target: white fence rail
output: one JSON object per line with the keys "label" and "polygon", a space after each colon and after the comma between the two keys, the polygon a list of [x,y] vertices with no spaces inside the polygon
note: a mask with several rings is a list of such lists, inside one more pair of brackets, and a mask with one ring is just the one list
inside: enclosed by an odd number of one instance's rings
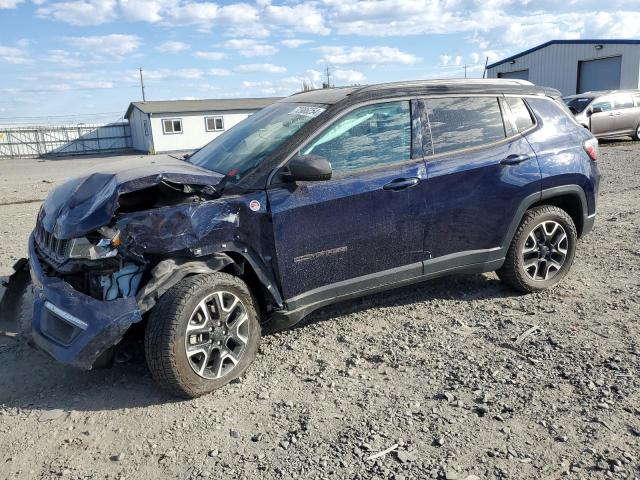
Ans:
{"label": "white fence rail", "polygon": [[129,124],[125,122],[96,125],[74,125],[23,127],[0,127],[0,158],[22,158],[46,156],[78,155],[131,149],[131,137]]}

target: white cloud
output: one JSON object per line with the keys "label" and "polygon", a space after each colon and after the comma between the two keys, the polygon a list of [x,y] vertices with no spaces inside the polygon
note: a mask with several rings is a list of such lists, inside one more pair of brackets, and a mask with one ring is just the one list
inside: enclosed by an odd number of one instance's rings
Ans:
{"label": "white cloud", "polygon": [[18,4],[22,3],[25,0],[0,0],[0,9],[12,9],[16,8]]}
{"label": "white cloud", "polygon": [[359,83],[364,81],[365,77],[363,73],[359,71],[355,70],[348,69],[348,70],[337,69],[333,72],[333,76],[336,81],[340,82],[351,83]]}
{"label": "white cloud", "polygon": [[6,46],[0,45],[0,62],[5,63],[14,64],[25,64],[31,62],[30,57],[27,50],[28,45],[23,42],[19,42],[14,46]]}
{"label": "white cloud", "polygon": [[246,81],[246,80],[242,82],[242,86],[245,88],[268,87],[270,87],[273,85],[272,82],[268,81]]}
{"label": "white cloud", "polygon": [[286,39],[281,41],[281,44],[286,47],[291,48],[297,48],[302,45],[308,44],[314,42],[312,40],[304,39]]}
{"label": "white cloud", "polygon": [[228,57],[227,56],[226,54],[222,52],[204,51],[198,51],[193,54],[194,57],[207,60],[216,61],[221,60]]}
{"label": "white cloud", "polygon": [[420,59],[412,54],[401,51],[394,47],[383,46],[365,47],[358,46],[352,47],[318,47],[323,56],[319,63],[326,63],[339,65],[350,64],[372,64],[370,65],[397,63],[406,65],[415,63]]}
{"label": "white cloud", "polygon": [[97,36],[71,37],[66,38],[67,43],[81,50],[85,50],[87,54],[96,56],[115,57],[119,57],[130,54],[136,51],[141,44],[141,40],[139,36],[124,34],[109,34],[111,35]]}
{"label": "white cloud", "polygon": [[323,14],[312,5],[303,3],[291,6],[286,6],[267,5],[264,10],[265,16],[265,20],[276,25],[289,27],[294,31],[312,34],[327,35],[332,31],[325,25],[325,20]]}
{"label": "white cloud", "polygon": [[117,19],[116,0],[74,0],[76,1],[60,2],[46,4],[36,10],[37,15],[42,18],[50,18],[77,26],[84,26],[99,25]]}
{"label": "white cloud", "polygon": [[223,68],[212,68],[214,69],[210,69],[207,71],[207,75],[212,76],[227,76],[231,74],[231,71],[227,69]]}
{"label": "white cloud", "polygon": [[130,21],[142,21],[152,23],[160,22],[162,20],[163,6],[162,1],[154,0],[119,0],[118,4],[121,16]]}
{"label": "white cloud", "polygon": [[224,47],[237,50],[240,55],[247,57],[272,56],[279,51],[277,48],[272,45],[260,43],[252,39],[232,39],[223,43]]}
{"label": "white cloud", "polygon": [[156,46],[156,50],[163,53],[167,53],[176,54],[187,50],[191,47],[189,45],[183,42],[177,41],[168,41]]}
{"label": "white cloud", "polygon": [[276,65],[267,63],[261,64],[244,64],[236,66],[236,71],[243,73],[285,73],[287,68],[280,66]]}

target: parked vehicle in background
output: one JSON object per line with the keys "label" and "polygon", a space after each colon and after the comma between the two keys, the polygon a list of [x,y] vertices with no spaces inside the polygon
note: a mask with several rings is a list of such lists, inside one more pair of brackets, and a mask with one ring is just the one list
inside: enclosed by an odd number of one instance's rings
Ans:
{"label": "parked vehicle in background", "polygon": [[40,211],[29,245],[29,262],[34,285],[33,336],[36,344],[60,361],[87,369],[108,357],[132,324],[145,324],[145,352],[152,375],[160,385],[181,396],[194,397],[217,389],[243,373],[256,356],[261,333],[290,327],[314,310],[325,305],[453,273],[495,271],[506,284],[522,292],[536,292],[555,286],[571,269],[579,238],[593,229],[599,182],[597,140],[574,120],[556,91],[516,80],[424,81],[309,91],[284,98],[243,121],[185,160],[141,161],[68,181],[51,192]]}
{"label": "parked vehicle in background", "polygon": [[565,97],[564,100],[578,122],[593,133],[598,138],[612,138],[626,136],[630,136],[636,141],[640,140],[640,90],[616,90],[610,91],[588,92],[581,94]]}

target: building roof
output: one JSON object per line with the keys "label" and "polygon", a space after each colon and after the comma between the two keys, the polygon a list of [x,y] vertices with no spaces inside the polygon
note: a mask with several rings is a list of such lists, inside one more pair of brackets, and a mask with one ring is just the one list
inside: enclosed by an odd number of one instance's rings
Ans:
{"label": "building roof", "polygon": [[544,93],[542,89],[525,80],[511,79],[447,79],[445,80],[421,80],[386,83],[353,87],[348,87],[312,90],[295,94],[279,100],[284,103],[318,103],[332,105],[336,104],[348,98],[353,101],[407,95],[418,95],[460,93],[493,93],[533,91]]}
{"label": "building roof", "polygon": [[261,109],[277,101],[282,97],[267,97],[263,98],[208,99],[194,100],[181,100],[159,101],[131,102],[125,114],[125,118],[128,118],[134,107],[139,109],[144,113],[152,114],[167,113],[175,114],[189,112],[226,111],[241,110],[256,110]]}
{"label": "building roof", "polygon": [[636,44],[640,45],[640,40],[624,39],[586,39],[582,40],[552,40],[517,54],[494,63],[487,66],[487,70],[519,58],[552,45],[565,44],[603,44],[601,45],[610,44]]}

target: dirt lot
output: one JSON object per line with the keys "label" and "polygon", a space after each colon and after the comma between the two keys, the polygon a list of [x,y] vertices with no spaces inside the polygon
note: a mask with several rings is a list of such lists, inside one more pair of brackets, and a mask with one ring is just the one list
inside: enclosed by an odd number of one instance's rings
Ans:
{"label": "dirt lot", "polygon": [[[243,380],[196,401],[176,401],[156,389],[142,360],[137,357],[110,370],[80,372],[62,367],[26,344],[0,336],[0,478],[302,478],[475,479],[640,478],[640,144],[621,142],[603,145],[600,166],[603,176],[598,219],[593,233],[581,241],[573,270],[562,285],[546,293],[521,296],[500,285],[494,274],[463,276],[438,280],[318,311],[301,328],[265,337],[256,363]],[[15,259],[24,255],[25,241],[44,193],[63,179],[109,160],[105,159],[0,162],[0,275],[5,274]],[[544,332],[516,343],[518,336],[537,324]],[[373,460],[368,457],[396,445],[395,450]]]}

